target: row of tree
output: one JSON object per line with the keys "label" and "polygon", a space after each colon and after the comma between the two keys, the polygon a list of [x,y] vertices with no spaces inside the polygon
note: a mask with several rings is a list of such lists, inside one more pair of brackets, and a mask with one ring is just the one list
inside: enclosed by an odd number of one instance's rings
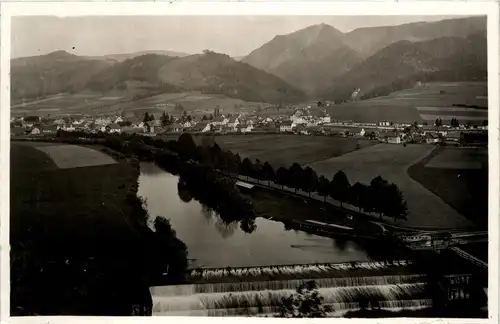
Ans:
{"label": "row of tree", "polygon": [[342,203],[349,203],[357,207],[361,211],[378,213],[380,217],[384,215],[396,219],[405,219],[407,215],[407,207],[401,191],[396,184],[391,183],[379,176],[375,177],[368,186],[358,182],[351,185],[344,171],[337,171],[330,180],[323,176],[318,176],[311,167],[302,168],[298,163],[294,163],[289,168],[281,167],[275,170],[269,162],[262,163],[258,158],[254,163],[248,158],[243,159],[237,154],[221,149],[219,145],[213,141],[213,137],[206,137],[198,147],[195,143],[191,135],[186,133],[181,135],[178,141],[179,146],[176,150],[187,158],[199,161],[204,165],[213,167],[229,174],[238,174],[271,184],[273,183],[295,189],[295,192],[302,190],[310,196],[314,193],[323,196],[325,203],[328,196]]}

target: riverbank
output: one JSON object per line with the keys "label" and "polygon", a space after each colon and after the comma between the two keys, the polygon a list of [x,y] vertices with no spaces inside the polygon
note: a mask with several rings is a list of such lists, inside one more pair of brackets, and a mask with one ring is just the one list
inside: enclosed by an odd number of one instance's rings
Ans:
{"label": "riverbank", "polygon": [[130,160],[122,160],[112,164],[73,168],[61,168],[42,150],[35,148],[39,143],[13,143],[11,144],[10,219],[11,265],[11,316],[40,315],[81,315],[108,316],[147,315],[150,310],[149,282],[165,264],[157,263],[157,254],[162,253],[168,256],[165,249],[174,242],[181,243],[167,231],[160,231],[161,239],[146,226],[147,215],[141,202],[137,197],[139,167],[138,163]]}

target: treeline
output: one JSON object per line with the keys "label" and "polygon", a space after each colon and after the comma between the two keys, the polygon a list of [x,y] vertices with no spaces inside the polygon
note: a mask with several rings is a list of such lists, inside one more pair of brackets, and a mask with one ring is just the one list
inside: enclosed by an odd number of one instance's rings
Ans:
{"label": "treeline", "polygon": [[182,134],[177,143],[182,144],[185,154],[190,154],[204,165],[221,171],[229,175],[237,173],[237,174],[253,178],[257,180],[275,184],[295,189],[295,192],[302,190],[309,194],[316,193],[324,197],[325,203],[328,196],[342,203],[349,203],[359,208],[359,211],[379,213],[380,217],[385,216],[397,219],[406,219],[407,213],[407,207],[401,191],[396,184],[390,183],[378,175],[367,185],[357,182],[351,185],[344,171],[337,171],[330,180],[323,176],[318,176],[311,167],[302,168],[298,163],[294,163],[289,168],[281,167],[275,170],[269,162],[262,163],[258,158],[254,163],[248,157],[242,160],[239,154],[224,150],[210,137],[206,137],[199,147],[191,143],[192,137],[188,134]]}
{"label": "treeline", "polygon": [[176,140],[166,140],[136,135],[117,135],[95,134],[90,135],[61,131],[58,137],[72,144],[101,144],[110,149],[120,153],[117,157],[127,156],[136,157],[140,160],[153,162],[163,169],[180,177],[180,184],[179,189],[185,194],[188,190],[191,197],[217,212],[222,220],[228,223],[240,222],[240,228],[247,233],[253,232],[256,228],[254,211],[251,201],[244,197],[235,186],[235,180],[228,176],[216,171],[213,167],[217,160],[207,160],[207,156],[218,156],[218,154],[211,154],[212,148],[207,148],[204,142],[197,146],[190,134],[184,133]]}
{"label": "treeline", "polygon": [[[195,143],[192,136],[185,132],[176,140],[166,140],[136,135],[119,135],[91,134],[95,137],[104,137],[106,141],[105,146],[126,154],[133,154],[144,160],[156,162],[159,166],[172,173],[178,174],[195,188],[210,185],[210,190],[217,194],[214,201],[232,201],[245,212],[240,212],[244,219],[251,219],[249,203],[236,197],[235,191],[239,193],[234,185],[234,180],[220,181],[223,173],[230,178],[232,174],[238,174],[265,182],[269,185],[273,183],[295,189],[295,192],[302,190],[310,195],[315,193],[323,197],[325,202],[328,196],[338,201],[342,204],[347,203],[359,208],[360,212],[374,213],[395,219],[407,219],[407,204],[399,187],[395,184],[391,183],[379,176],[375,177],[368,185],[357,182],[352,185],[343,171],[337,171],[330,180],[323,176],[318,176],[311,167],[302,168],[298,163],[293,163],[289,168],[281,167],[275,170],[269,162],[253,161],[248,158],[242,159],[239,154],[224,150],[215,142],[213,136],[204,136],[199,145]],[[211,205],[207,205],[217,211],[223,219],[228,220],[234,219],[233,209],[226,213],[225,207],[221,207],[216,204]],[[61,132],[60,137],[68,136],[72,137],[70,143],[77,144],[75,132]],[[187,169],[183,171],[179,166],[185,163]],[[207,203],[211,201],[211,195],[208,195]],[[225,194],[226,190],[232,194]],[[216,186],[222,186],[216,190]]]}

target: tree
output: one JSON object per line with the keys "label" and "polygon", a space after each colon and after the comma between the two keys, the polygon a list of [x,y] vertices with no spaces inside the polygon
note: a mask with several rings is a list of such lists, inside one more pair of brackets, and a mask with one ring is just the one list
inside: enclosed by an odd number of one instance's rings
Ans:
{"label": "tree", "polygon": [[169,115],[165,112],[163,112],[160,119],[162,126],[166,126],[170,125],[170,119]]}
{"label": "tree", "polygon": [[403,197],[402,193],[396,184],[392,183],[386,187],[385,191],[385,196],[383,210],[385,215],[394,219],[394,220],[399,219],[406,219],[407,215],[407,204]]}
{"label": "tree", "polygon": [[178,139],[177,141],[178,143],[178,147],[182,155],[187,158],[193,158],[195,155],[197,147],[191,134],[187,133],[183,133]]}
{"label": "tree", "polygon": [[483,120],[482,122],[482,126],[488,126],[488,120]]}
{"label": "tree", "polygon": [[275,181],[275,173],[273,167],[266,161],[263,166],[262,171],[264,179],[268,180],[268,184],[269,186],[271,181]]}
{"label": "tree", "polygon": [[297,163],[293,163],[289,170],[289,183],[295,190],[296,194],[298,189],[302,188],[303,178],[303,170],[301,166]]}
{"label": "tree", "polygon": [[150,118],[148,112],[145,112],[143,119],[143,123],[144,121],[145,123],[151,120],[148,118]]}
{"label": "tree", "polygon": [[189,115],[187,117],[187,121],[190,122],[191,122],[193,118],[191,117],[193,116]]}
{"label": "tree", "polygon": [[208,117],[205,115],[204,114],[201,120],[203,121],[208,120]]}
{"label": "tree", "polygon": [[322,305],[324,298],[320,295],[315,281],[311,280],[302,284],[297,288],[296,293],[286,298],[282,297],[282,303],[279,307],[279,317],[290,318],[324,318],[328,316],[328,314],[334,310],[328,305]]}
{"label": "tree", "polygon": [[231,162],[231,167],[230,171],[233,173],[238,173],[241,163],[241,158],[239,154],[240,153],[236,153],[233,158]]}
{"label": "tree", "polygon": [[365,197],[367,189],[367,186],[358,182],[356,182],[350,189],[349,199],[351,204],[358,207],[360,212],[364,207]]}
{"label": "tree", "polygon": [[350,185],[348,179],[346,175],[343,171],[338,171],[333,177],[330,183],[330,195],[332,198],[337,200],[341,203],[340,207],[342,208],[342,203],[347,201],[349,194]]}
{"label": "tree", "polygon": [[318,177],[316,173],[312,168],[308,167],[307,166],[304,170],[303,175],[303,184],[302,188],[309,194],[309,197],[311,197],[311,192],[316,191],[318,184]]}
{"label": "tree", "polygon": [[435,126],[438,127],[442,126],[443,124],[441,119],[439,118],[438,117],[435,121]]}
{"label": "tree", "polygon": [[459,119],[453,118],[451,119],[451,123],[450,123],[452,127],[459,127],[460,125],[459,121],[457,120]]}
{"label": "tree", "polygon": [[258,159],[257,158],[252,168],[251,176],[255,179],[257,179],[258,184],[259,182],[259,180],[263,179],[263,171],[262,173],[263,165],[262,166],[261,161]]}
{"label": "tree", "polygon": [[248,179],[249,177],[252,172],[253,165],[249,158],[245,158],[242,162],[240,166],[240,172],[241,174],[246,176],[248,181]]}
{"label": "tree", "polygon": [[330,182],[327,178],[322,175],[321,175],[318,180],[317,187],[317,191],[320,195],[324,197],[324,201],[326,204],[326,198],[329,194]]}
{"label": "tree", "polygon": [[283,167],[280,167],[276,172],[276,183],[282,186],[282,191],[284,187],[284,185],[288,185],[289,173],[287,169]]}
{"label": "tree", "polygon": [[387,190],[389,183],[380,176],[376,176],[370,183],[369,192],[372,204],[371,205],[373,211],[379,213],[381,219],[384,211],[387,198]]}

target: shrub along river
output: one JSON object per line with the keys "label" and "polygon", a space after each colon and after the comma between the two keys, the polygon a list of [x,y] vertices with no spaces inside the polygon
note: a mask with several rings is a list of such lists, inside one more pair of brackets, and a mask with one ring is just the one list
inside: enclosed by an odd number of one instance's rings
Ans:
{"label": "shrub along river", "polygon": [[[149,221],[152,227],[155,217],[163,217],[168,218],[179,239],[187,245],[191,268],[232,267],[316,263],[333,263],[370,260],[367,251],[358,244],[344,238],[335,239],[317,236],[291,230],[287,231],[282,223],[259,217],[255,220],[256,230],[249,234],[241,230],[238,222],[228,224],[220,219],[216,213],[178,189],[179,177],[162,170],[154,164],[142,162],[138,195],[146,200],[147,210],[150,216]],[[276,215],[265,215],[266,211],[259,216],[274,217]]]}

